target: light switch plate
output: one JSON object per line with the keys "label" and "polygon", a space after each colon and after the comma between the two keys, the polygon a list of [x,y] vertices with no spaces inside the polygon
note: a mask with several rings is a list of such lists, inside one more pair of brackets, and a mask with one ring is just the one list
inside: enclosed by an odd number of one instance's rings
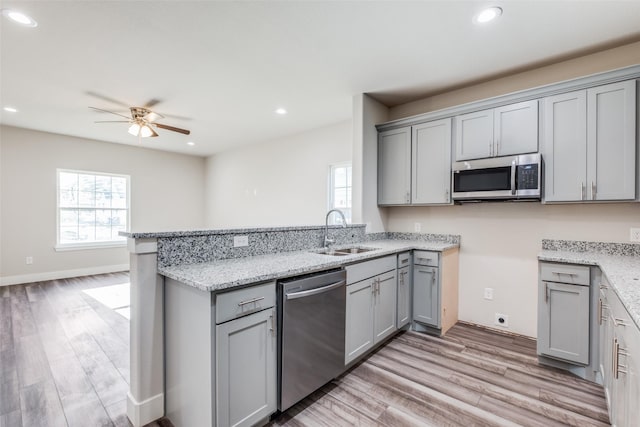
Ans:
{"label": "light switch plate", "polygon": [[234,236],[234,247],[244,247],[248,246],[248,236],[244,235],[246,236]]}

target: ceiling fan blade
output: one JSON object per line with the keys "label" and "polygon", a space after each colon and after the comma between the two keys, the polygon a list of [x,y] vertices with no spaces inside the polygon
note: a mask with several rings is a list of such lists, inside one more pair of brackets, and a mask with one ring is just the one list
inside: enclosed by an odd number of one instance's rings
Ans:
{"label": "ceiling fan blade", "polygon": [[162,129],[164,129],[188,135],[191,134],[189,130],[179,128],[159,123],[152,123],[152,125]]}
{"label": "ceiling fan blade", "polygon": [[151,132],[152,132],[151,137],[155,137],[159,136],[158,133],[155,132],[151,127],[152,126],[147,126]]}
{"label": "ceiling fan blade", "polygon": [[144,108],[150,109],[152,107],[162,102],[162,100],[154,98],[151,98],[144,106]]}
{"label": "ceiling fan blade", "polygon": [[130,120],[120,120],[116,121],[94,121],[94,123],[129,123],[132,121]]}
{"label": "ceiling fan blade", "polygon": [[119,113],[118,113],[111,111],[98,108],[89,106],[89,108],[97,111],[104,112],[117,115],[125,118],[129,120],[132,118]]}
{"label": "ceiling fan blade", "polygon": [[112,103],[118,105],[125,107],[129,107],[126,103],[95,92],[91,91],[87,91],[86,94],[93,97]]}

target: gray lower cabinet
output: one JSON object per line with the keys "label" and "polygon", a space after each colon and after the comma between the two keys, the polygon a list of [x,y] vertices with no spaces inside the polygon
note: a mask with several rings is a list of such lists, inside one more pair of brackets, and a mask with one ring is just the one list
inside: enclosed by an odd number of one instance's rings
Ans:
{"label": "gray lower cabinet", "polygon": [[553,96],[544,99],[544,140],[542,147],[545,163],[545,188],[544,201],[552,202],[634,200],[636,195],[636,80],[631,80]]}
{"label": "gray lower cabinet", "polygon": [[396,308],[397,294],[396,271],[396,256],[394,255],[345,267],[347,271],[346,317],[345,340],[345,364],[349,364],[362,356],[396,331]]}
{"label": "gray lower cabinet", "polygon": [[537,348],[538,354],[582,365],[588,365],[590,361],[590,282],[589,267],[549,263],[540,263],[540,277],[538,299],[538,333]]}
{"label": "gray lower cabinet", "polygon": [[413,320],[418,321],[424,324],[438,328],[440,324],[439,313],[439,295],[438,268],[419,265],[415,265],[413,273]]}
{"label": "gray lower cabinet", "polygon": [[411,266],[411,252],[405,252],[398,255],[397,286],[397,316],[396,327],[401,328],[410,323],[411,319],[411,304],[412,300],[411,295],[412,291]]}
{"label": "gray lower cabinet", "polygon": [[165,413],[175,427],[206,426],[214,427],[245,426],[255,425],[276,411],[277,399],[277,336],[275,312],[275,282],[269,282],[218,294],[203,291],[169,278],[165,279]]}
{"label": "gray lower cabinet", "polygon": [[277,344],[275,325],[275,307],[234,320],[216,326],[216,368],[217,386],[216,390],[217,404],[217,426],[250,426],[266,418],[276,410],[277,384],[276,380]]}

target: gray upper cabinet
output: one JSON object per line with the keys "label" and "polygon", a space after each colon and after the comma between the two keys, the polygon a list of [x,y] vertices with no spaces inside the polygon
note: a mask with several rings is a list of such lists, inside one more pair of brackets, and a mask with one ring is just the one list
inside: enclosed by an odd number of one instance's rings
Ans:
{"label": "gray upper cabinet", "polygon": [[412,179],[411,183],[412,193],[411,204],[447,204],[451,202],[450,194],[451,182],[451,147],[452,127],[451,118],[417,125],[412,127]]}
{"label": "gray upper cabinet", "polygon": [[411,199],[411,127],[403,128],[380,132],[378,136],[378,205],[398,205],[409,204]]}
{"label": "gray upper cabinet", "polygon": [[636,96],[635,81],[627,81],[549,97],[544,99],[544,139],[543,148],[545,163],[545,202],[576,202],[590,200],[598,201],[621,200],[633,200],[636,196]]}
{"label": "gray upper cabinet", "polygon": [[504,106],[492,109],[465,114],[456,117],[456,161],[538,152],[538,100],[532,100]]}

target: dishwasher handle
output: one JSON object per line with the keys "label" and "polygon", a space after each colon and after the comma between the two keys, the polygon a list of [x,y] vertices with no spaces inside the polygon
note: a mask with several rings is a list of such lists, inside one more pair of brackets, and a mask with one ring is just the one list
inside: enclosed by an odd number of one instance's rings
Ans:
{"label": "dishwasher handle", "polygon": [[286,293],[285,295],[287,300],[302,298],[311,296],[326,292],[342,286],[346,285],[346,281],[342,280],[322,287],[310,289],[308,290],[291,293]]}

